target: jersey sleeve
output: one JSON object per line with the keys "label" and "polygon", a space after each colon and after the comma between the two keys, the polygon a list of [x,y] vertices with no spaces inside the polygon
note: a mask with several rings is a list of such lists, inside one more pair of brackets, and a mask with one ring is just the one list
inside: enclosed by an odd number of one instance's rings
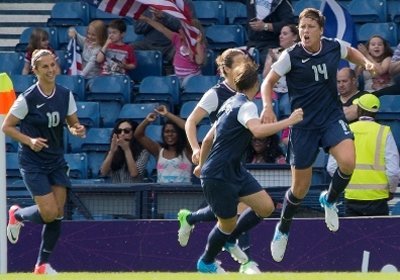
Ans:
{"label": "jersey sleeve", "polygon": [[204,94],[198,103],[197,106],[205,110],[209,114],[215,111],[217,111],[216,110],[218,106],[218,97],[216,92],[214,88],[211,88]]}
{"label": "jersey sleeve", "polygon": [[15,101],[10,109],[10,113],[16,117],[21,120],[25,118],[25,117],[28,113],[28,106],[26,100],[22,94],[18,96],[18,97]]}
{"label": "jersey sleeve", "polygon": [[246,123],[250,120],[259,118],[258,114],[258,110],[256,104],[252,102],[245,102],[240,108],[238,114],[237,119],[243,126],[247,128],[247,127]]}
{"label": "jersey sleeve", "polygon": [[351,47],[351,44],[342,40],[336,38],[335,40],[339,43],[340,46],[341,58],[344,59],[347,57],[348,53],[348,48]]}
{"label": "jersey sleeve", "polygon": [[77,112],[77,106],[75,100],[71,91],[69,93],[69,104],[67,114],[69,116]]}
{"label": "jersey sleeve", "polygon": [[291,70],[291,64],[290,57],[287,51],[288,50],[284,50],[275,63],[271,65],[272,70],[282,77],[283,76]]}

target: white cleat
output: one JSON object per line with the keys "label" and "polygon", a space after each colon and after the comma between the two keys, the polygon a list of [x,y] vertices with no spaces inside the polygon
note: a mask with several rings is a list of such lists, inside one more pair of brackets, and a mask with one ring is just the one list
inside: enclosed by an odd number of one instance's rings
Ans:
{"label": "white cleat", "polygon": [[273,238],[270,246],[272,258],[277,262],[281,262],[284,256],[286,249],[288,241],[288,234],[282,233],[279,229],[279,222],[276,226]]}
{"label": "white cleat", "polygon": [[319,201],[321,205],[321,207],[323,207],[325,211],[325,222],[327,226],[330,231],[335,232],[339,229],[339,225],[338,210],[336,206],[336,203],[329,203],[326,199],[326,197],[327,191],[323,191],[319,197]]}
{"label": "white cleat", "polygon": [[246,263],[241,265],[240,268],[239,272],[244,274],[251,275],[261,274],[261,272],[259,268],[257,263],[253,261],[249,261]]}
{"label": "white cleat", "polygon": [[244,264],[248,262],[249,261],[248,257],[245,252],[242,251],[242,250],[237,243],[226,243],[222,250],[224,250],[230,253],[230,254],[233,259],[241,264]]}

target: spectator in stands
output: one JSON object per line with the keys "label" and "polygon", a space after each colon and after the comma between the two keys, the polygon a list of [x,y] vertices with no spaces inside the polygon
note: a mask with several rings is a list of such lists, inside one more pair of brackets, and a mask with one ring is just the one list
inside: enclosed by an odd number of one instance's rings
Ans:
{"label": "spectator in stands", "polygon": [[56,74],[60,74],[61,70],[58,62],[58,58],[51,46],[50,47],[49,40],[49,35],[47,31],[41,28],[36,28],[32,30],[32,31],[29,42],[27,47],[27,51],[25,55],[24,62],[24,66],[22,72],[23,75],[30,74],[34,73],[31,67],[32,53],[37,49],[46,49],[50,51],[54,55],[56,63]]}
{"label": "spectator in stands", "polygon": [[34,271],[35,274],[54,274],[58,273],[49,265],[49,259],[54,249],[61,232],[61,223],[64,213],[64,207],[67,196],[67,190],[71,185],[67,172],[67,164],[64,158],[63,135],[63,129],[65,121],[72,135],[80,137],[85,137],[85,127],[80,124],[76,114],[77,108],[72,92],[56,84],[55,79],[58,68],[54,56],[50,50],[42,49],[33,51],[31,66],[39,82],[19,96],[5,118],[2,129],[5,134],[20,142],[19,151],[19,164],[24,183],[31,194],[36,205],[23,208],[17,205],[11,206],[9,210],[9,220],[7,228],[7,236],[10,242],[14,245],[18,240],[23,221],[29,221],[43,225],[39,255]]}
{"label": "spectator in stands", "polygon": [[369,71],[365,71],[364,67],[360,66],[356,66],[356,71],[357,75],[363,75],[364,85],[364,90],[369,92],[373,92],[392,85],[392,81],[391,76],[389,72],[389,68],[393,52],[388,42],[382,37],[378,35],[373,35],[368,41],[365,45],[361,44],[358,45],[358,48],[361,53],[371,61],[373,62],[377,70],[376,74],[372,76]]}
{"label": "spectator in stands", "polygon": [[[390,64],[389,68],[389,72],[392,77],[394,81],[397,86],[400,86],[400,43],[399,43],[396,48],[393,54]],[[396,91],[399,92],[399,90]]]}
{"label": "spectator in stands", "polygon": [[[201,147],[199,165],[194,169],[194,174],[201,177],[203,191],[207,201],[219,220],[209,234],[206,247],[204,252],[197,262],[198,271],[204,273],[224,273],[225,271],[215,259],[218,254],[229,240],[235,240],[244,232],[250,230],[273,212],[274,206],[272,199],[263,189],[258,182],[242,165],[242,158],[253,135],[258,138],[263,138],[276,133],[286,127],[302,120],[303,114],[301,109],[295,110],[289,118],[273,124],[262,124],[257,112],[257,106],[251,101],[258,92],[259,87],[257,67],[250,63],[244,63],[234,69],[234,79],[236,87],[239,93],[226,101],[219,111],[218,120],[213,126],[205,138]],[[239,200],[249,206],[238,218],[236,213]]]}
{"label": "spectator in stands", "polygon": [[[134,136],[142,146],[152,154],[157,160],[157,183],[191,183],[192,164],[189,159],[191,158],[192,154],[190,147],[187,143],[184,131],[185,121],[179,117],[168,111],[166,105],[162,105],[155,109],[155,113],[150,113],[139,125],[135,131]],[[160,144],[145,135],[145,128],[157,118],[157,114],[158,114],[168,119],[167,120],[162,129],[162,135],[163,143]]]}
{"label": "spectator in stands", "polygon": [[[280,48],[269,49],[268,55],[265,61],[263,72],[263,78],[265,78],[271,69],[272,64],[276,62],[283,50],[287,49],[294,44],[299,41],[299,37],[298,30],[296,26],[292,24],[288,24],[283,26],[280,32],[279,39]],[[279,111],[282,116],[289,116],[291,111],[290,107],[288,91],[285,76],[282,76],[274,87],[274,91],[277,95],[279,103]]]}
{"label": "spectator in stands", "polygon": [[87,32],[86,36],[79,34],[74,27],[69,28],[68,33],[69,37],[77,40],[78,45],[82,48],[82,58],[83,68],[82,73],[86,81],[86,86],[90,89],[91,79],[99,75],[100,75],[100,64],[96,61],[97,55],[102,47],[105,43],[107,39],[107,28],[105,24],[102,20],[95,20],[90,22],[87,28]]}
{"label": "spectator in stands", "polygon": [[254,164],[263,163],[269,163],[286,164],[285,156],[279,144],[280,140],[277,134],[272,135],[265,138],[257,138],[253,137],[246,156],[246,162]]}
{"label": "spectator in stands", "polygon": [[246,1],[247,7],[247,11],[249,20],[248,37],[247,47],[253,47],[259,50],[260,54],[260,64],[264,66],[269,49],[279,47],[279,35],[282,28],[284,26],[295,22],[293,8],[289,0],[274,0],[270,1]]}
{"label": "spectator in stands", "polygon": [[100,169],[100,173],[102,176],[106,176],[110,175],[112,183],[127,183],[142,182],[146,174],[146,166],[149,156],[149,154],[138,142],[133,135],[138,125],[136,122],[126,119],[122,119],[117,122],[114,128],[114,132],[111,138],[110,151],[108,152]]}
{"label": "spectator in stands", "polygon": [[200,22],[196,19],[192,19],[192,23],[194,27],[198,28],[200,32],[198,35],[194,53],[187,44],[184,38],[184,34],[181,28],[178,33],[174,32],[163,25],[161,23],[141,14],[140,19],[150,25],[157,30],[165,35],[173,44],[175,51],[173,63],[175,74],[180,79],[180,85],[184,88],[188,79],[193,76],[201,75],[201,68],[206,60],[206,40],[204,32]]}
{"label": "spectator in stands", "polygon": [[355,72],[352,68],[344,67],[337,72],[337,87],[339,95],[340,100],[342,104],[346,120],[350,123],[358,119],[357,105],[353,104],[353,101],[368,92],[358,90],[358,80]]}
{"label": "spectator in stands", "polygon": [[[374,216],[389,215],[388,201],[392,199],[399,183],[400,174],[398,149],[389,126],[381,125],[374,121],[376,113],[379,109],[380,103],[378,98],[372,94],[366,94],[355,100],[354,101],[358,109],[359,120],[351,124],[350,127],[355,136],[356,160],[356,167],[348,186],[345,191],[345,210],[346,216]],[[330,155],[327,167],[328,173],[332,176],[336,169],[338,162]]]}
{"label": "spectator in stands", "polygon": [[129,70],[135,69],[136,65],[136,58],[134,53],[134,49],[129,45],[123,42],[123,38],[125,34],[127,26],[123,19],[115,19],[109,23],[107,30],[108,32],[108,37],[105,43],[97,54],[96,61],[101,64],[101,74],[105,75],[124,74]]}

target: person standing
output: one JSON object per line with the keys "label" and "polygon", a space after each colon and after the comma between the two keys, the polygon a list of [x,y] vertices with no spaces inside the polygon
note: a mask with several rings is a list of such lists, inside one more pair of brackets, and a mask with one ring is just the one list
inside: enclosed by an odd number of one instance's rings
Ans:
{"label": "person standing", "polygon": [[[358,112],[359,120],[351,124],[350,127],[355,136],[356,160],[356,166],[352,177],[345,191],[345,212],[346,216],[376,216],[389,215],[388,201],[392,199],[399,183],[400,172],[399,161],[399,154],[398,149],[389,126],[379,124],[374,120],[380,106],[380,101],[374,94],[365,94],[352,102],[358,107]],[[331,176],[337,168],[337,163],[331,155],[328,160],[327,171]]]}
{"label": "person standing", "polygon": [[276,227],[271,246],[271,251],[273,259],[278,262],[282,261],[287,246],[290,227],[293,217],[301,202],[307,193],[311,183],[312,173],[312,165],[318,154],[321,146],[336,158],[338,165],[328,190],[321,193],[319,200],[325,211],[325,222],[329,230],[336,232],[339,228],[339,222],[336,204],[338,196],[342,193],[349,182],[355,166],[355,151],[352,133],[347,124],[337,94],[337,88],[336,75],[340,59],[344,58],[358,65],[362,65],[371,72],[376,72],[375,66],[357,50],[340,40],[334,39],[322,38],[324,23],[324,17],[320,11],[312,8],[307,8],[302,11],[299,18],[299,28],[300,42],[283,52],[278,61],[272,65],[272,69],[262,84],[261,90],[264,108],[261,115],[264,122],[269,123],[277,120],[271,105],[272,88],[281,76],[286,76],[292,111],[301,107],[304,111],[304,120],[291,128],[288,149],[292,171],[292,185],[285,195],[280,220]]}
{"label": "person standing", "polygon": [[[247,171],[242,162],[242,158],[245,153],[253,135],[258,138],[263,138],[276,133],[288,126],[295,124],[303,119],[303,113],[301,109],[296,109],[289,118],[276,123],[262,124],[258,116],[256,104],[251,101],[258,92],[259,86],[257,68],[253,63],[246,63],[234,68],[234,80],[238,93],[226,101],[219,111],[218,118],[204,139],[200,152],[199,164],[194,171],[195,176],[200,176],[203,192],[208,203],[217,217],[218,221],[214,228],[210,232],[205,250],[197,263],[198,271],[204,273],[224,273],[225,271],[215,259],[229,238],[236,238],[242,233],[249,230],[258,224],[264,218],[268,217],[274,210],[274,204],[271,198],[254,177]],[[239,201],[249,206],[237,219],[237,208]]]}
{"label": "person standing", "polygon": [[68,167],[63,155],[64,151],[63,142],[63,132],[64,120],[66,120],[69,130],[74,136],[85,137],[85,127],[80,124],[76,114],[77,108],[72,92],[63,87],[56,84],[57,65],[54,56],[51,51],[44,49],[33,51],[31,65],[34,73],[39,81],[19,96],[12,106],[3,123],[2,130],[5,134],[20,142],[19,149],[19,164],[24,183],[31,194],[35,203],[33,206],[21,208],[17,205],[11,206],[9,210],[9,220],[7,228],[7,236],[11,244],[15,244],[18,240],[23,221],[29,221],[39,224],[43,224],[42,239],[37,262],[34,270],[34,274],[55,274],[56,272],[49,263],[49,259],[60,235],[65,203],[67,194],[67,190],[71,185],[67,172]]}

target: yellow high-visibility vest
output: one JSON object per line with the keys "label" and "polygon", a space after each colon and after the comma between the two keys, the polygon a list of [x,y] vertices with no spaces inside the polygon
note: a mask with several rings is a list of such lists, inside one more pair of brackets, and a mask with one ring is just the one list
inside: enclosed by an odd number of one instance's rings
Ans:
{"label": "yellow high-visibility vest", "polygon": [[372,121],[357,121],[349,125],[354,134],[355,139],[356,159],[356,166],[351,179],[345,191],[345,199],[362,200],[375,200],[388,198],[389,194],[388,179],[385,172],[385,155],[386,141],[390,128]]}

